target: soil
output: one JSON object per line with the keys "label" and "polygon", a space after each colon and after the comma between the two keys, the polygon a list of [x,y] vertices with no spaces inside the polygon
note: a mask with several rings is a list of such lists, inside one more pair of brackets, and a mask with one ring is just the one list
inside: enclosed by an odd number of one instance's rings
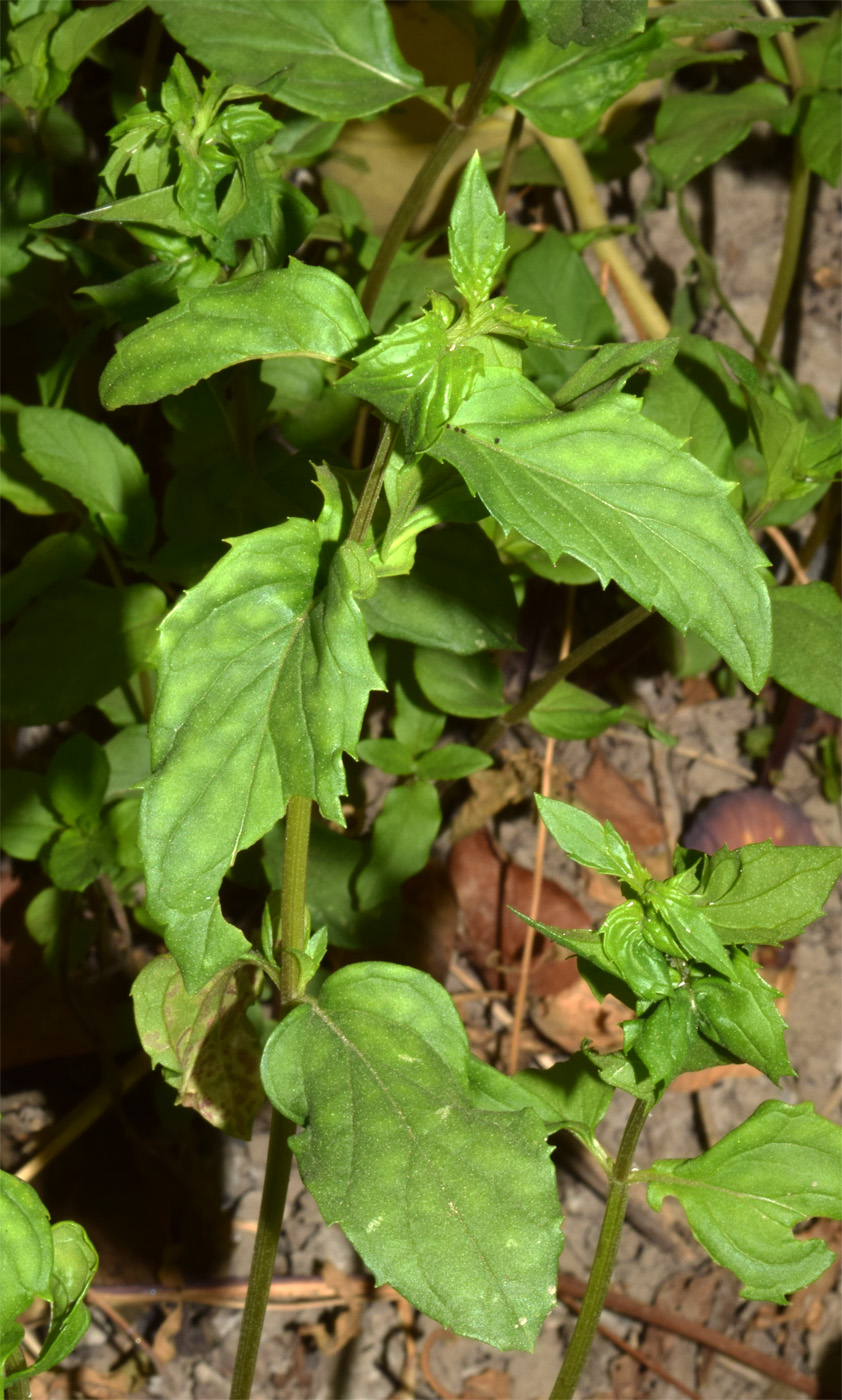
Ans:
{"label": "soil", "polygon": [[[33,1382],[34,1397],[145,1395],[163,1400],[215,1400],[228,1395],[240,1313],[226,1304],[226,1279],[247,1276],[267,1144],[267,1116],[262,1113],[251,1142],[219,1141],[191,1116],[161,1146],[153,1127],[162,1108],[150,1078],[125,1100],[125,1111],[105,1118],[38,1179],[55,1219],[63,1212],[85,1222],[101,1251],[100,1297],[87,1338],[61,1371]],[[365,1292],[365,1270],[339,1229],[326,1227],[295,1170],[275,1273],[280,1281],[323,1277],[335,1289],[334,1303],[269,1311],[253,1394],[261,1400],[382,1400],[399,1395],[426,1400],[448,1395],[484,1400],[534,1400],[549,1393],[574,1323],[574,1312],[562,1305],[550,1315],[533,1355],[500,1352],[442,1333],[431,1319],[410,1315],[394,1294]],[[840,1327],[838,1284],[830,1274],[784,1309],[739,1300],[734,1276],[713,1266],[690,1236],[674,1200],[658,1216],[639,1209],[625,1229],[612,1288],[640,1302],[662,1304],[819,1380],[816,1394],[839,1397],[838,1346]],[[560,786],[585,782],[596,759],[654,812],[668,845],[701,803],[721,792],[747,790],[754,775],[740,737],[757,719],[754,698],[741,691],[722,698],[709,683],[654,677],[640,683],[633,700],[678,739],[678,749],[664,750],[624,725],[595,742],[558,745],[553,776]],[[647,1123],[637,1158],[694,1156],[739,1123],[764,1099],[811,1100],[824,1115],[840,1120],[842,1000],[839,891],[826,915],[803,935],[785,972],[790,1056],[800,1075],[776,1088],[758,1076],[723,1078],[693,1092],[671,1091]],[[683,1339],[608,1310],[603,1320],[615,1336],[641,1349],[685,1388],[644,1369],[606,1337],[598,1338],[581,1383],[580,1397],[666,1400],[692,1392],[711,1400],[749,1400],[799,1394],[784,1383]],[[755,334],[760,328],[777,257],[786,198],[786,170],[772,161],[763,171],[725,162],[703,196],[715,202],[715,242],[725,291]],[[801,310],[797,378],[814,383],[829,410],[837,404],[839,357],[839,194],[824,187],[816,203]],[[13,1171],[37,1129],[72,1106],[96,1065],[70,1060],[15,1070],[6,1084],[5,1164]],[[562,1141],[556,1155],[565,1222],[564,1272],[586,1279],[604,1204],[577,1155]],[[807,814],[821,843],[840,840],[838,812],[823,799],[812,763],[816,746],[809,730],[787,757],[775,791]],[[691,255],[672,208],[650,215],[632,251],[641,267],[682,269]],[[505,854],[529,869],[534,862],[535,828],[526,802],[498,811],[489,828]],[[613,892],[584,874],[550,844],[544,868],[597,919],[605,915]],[[486,1002],[462,1003],[477,1045],[503,1066],[508,1034]],[[599,1135],[610,1152],[619,1142],[628,1102],[618,1094]],[[156,1301],[154,1288],[200,1277],[207,1292],[198,1300],[189,1288],[182,1303]],[[745,348],[730,318],[711,309],[702,330]],[[527,1049],[557,1059],[563,1052],[532,1026]],[[471,967],[457,951],[447,985],[462,992]],[[543,742],[523,731],[505,742],[510,753],[541,749]],[[113,1292],[106,1312],[105,1287],[140,1289],[132,1298]],[[839,1249],[838,1230],[831,1224],[825,1237]]]}

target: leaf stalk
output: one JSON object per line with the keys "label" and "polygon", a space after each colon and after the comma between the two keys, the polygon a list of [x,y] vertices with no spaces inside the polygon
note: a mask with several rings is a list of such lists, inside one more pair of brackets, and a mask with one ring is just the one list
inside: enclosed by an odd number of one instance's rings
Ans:
{"label": "leaf stalk", "polygon": [[614,1268],[626,1210],[630,1177],[637,1143],[650,1106],[643,1100],[638,1099],[631,1110],[615,1163],[602,1226],[591,1273],[577,1322],[560,1371],[550,1396],[550,1400],[572,1400],[589,1354],[597,1329]]}

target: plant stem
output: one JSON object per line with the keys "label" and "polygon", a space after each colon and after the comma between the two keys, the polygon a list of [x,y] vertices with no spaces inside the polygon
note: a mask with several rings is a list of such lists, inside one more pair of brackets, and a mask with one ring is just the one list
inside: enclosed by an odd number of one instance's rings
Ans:
{"label": "plant stem", "polygon": [[525,719],[529,713],[551,689],[599,651],[638,625],[651,615],[649,609],[638,606],[575,649],[566,659],[562,660],[545,675],[529,687],[520,701],[488,725],[479,738],[476,746],[487,752],[491,750],[509,727]]}
{"label": "plant stem", "polygon": [[520,16],[517,0],[506,0],[500,15],[488,50],[459,108],[420,169],[393,216],[369,274],[361,299],[363,309],[368,317],[373,310],[394,257],[439,176],[478,117],[489,91],[493,77],[502,59]]}
{"label": "plant stem", "polygon": [[[609,266],[618,292],[642,338],[659,339],[669,335],[670,323],[658,304],[628,262],[616,238],[595,241],[593,248],[600,261]],[[603,227],[609,222],[600,202],[587,162],[577,143],[569,138],[548,136],[536,128],[531,128],[562,175],[580,228],[584,230]]]}
{"label": "plant stem", "polygon": [[579,1316],[559,1374],[549,1400],[572,1400],[591,1348],[609,1287],[618,1249],[626,1209],[634,1152],[650,1106],[643,1100],[637,1099],[628,1119],[614,1167],[602,1226],[591,1273]]}
{"label": "plant stem", "polygon": [[[231,1400],[249,1400],[284,1214],[292,1157],[290,1140],[296,1129],[294,1124],[273,1109],[270,1126],[269,1143],[260,1209],[241,1328],[230,1393]],[[297,996],[299,975],[297,960],[290,955],[289,949],[305,949],[307,938],[307,924],[305,894],[310,825],[311,798],[291,796],[287,808],[281,912],[281,973],[282,1005],[287,1004]]]}
{"label": "plant stem", "polygon": [[[774,284],[754,359],[755,367],[762,368],[770,355],[773,342],[783,320],[796,272],[804,228],[810,185],[810,171],[804,163],[800,131],[797,126],[794,136],[793,156],[789,190],[789,199],[780,256]],[[792,34],[787,32],[775,36],[786,68],[794,97],[805,84],[806,78],[797,44]],[[769,16],[776,19],[785,18],[776,0],[758,0],[759,8]]]}
{"label": "plant stem", "polygon": [[[31,1400],[31,1391],[28,1377],[20,1379],[7,1381],[4,1393],[6,1400]],[[4,1368],[6,1375],[12,1374],[16,1371],[27,1369],[27,1361],[22,1347],[18,1346],[11,1354]]]}
{"label": "plant stem", "polygon": [[387,465],[398,434],[398,424],[385,423],[383,427],[375,458],[369,471],[347,538],[363,545],[375,511]]}

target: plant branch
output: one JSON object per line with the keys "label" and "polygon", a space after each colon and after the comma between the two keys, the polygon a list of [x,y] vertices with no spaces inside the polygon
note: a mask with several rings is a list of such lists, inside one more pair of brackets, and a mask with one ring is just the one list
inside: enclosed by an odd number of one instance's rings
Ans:
{"label": "plant branch", "polygon": [[578,1319],[559,1374],[549,1400],[572,1400],[592,1345],[597,1330],[614,1267],[625,1215],[634,1154],[650,1106],[643,1100],[638,1099],[631,1110],[616,1159],[602,1226],[591,1273]]}
{"label": "plant branch", "polygon": [[[783,319],[792,289],[798,262],[804,230],[810,183],[810,172],[804,161],[800,131],[798,126],[795,131],[787,213],[778,267],[764,323],[754,360],[755,366],[762,368],[771,354],[772,346]],[[794,97],[805,86],[806,78],[797,45],[792,33],[785,32],[775,35],[787,72]],[[776,0],[758,0],[759,9],[776,20],[785,18]]]}
{"label": "plant branch", "polygon": [[[249,1400],[272,1279],[288,1189],[292,1155],[290,1141],[296,1126],[273,1108],[270,1126],[268,1153],[254,1247],[230,1394],[231,1400]],[[299,967],[290,950],[304,950],[307,941],[306,874],[310,827],[311,798],[292,795],[287,806],[282,888],[280,950],[282,1007],[294,999],[299,987]]]}
{"label": "plant branch", "polygon": [[602,649],[638,625],[651,615],[650,610],[639,606],[596,634],[578,647],[565,659],[560,661],[543,677],[529,686],[521,700],[487,726],[477,741],[476,746],[486,752],[490,751],[509,727],[526,719],[529,713],[550,690]]}
{"label": "plant branch", "polygon": [[500,15],[488,50],[461,104],[416,176],[394,214],[385,234],[366,282],[360,302],[368,317],[375,306],[387,274],[396,254],[439,176],[460,145],[466,133],[478,118],[492,82],[520,16],[517,0],[506,0]]}
{"label": "plant branch", "polygon": [[516,109],[510,128],[506,146],[495,184],[495,197],[498,210],[501,214],[504,210],[512,173],[524,125],[524,118],[522,113]]}
{"label": "plant branch", "polygon": [[[531,126],[533,133],[543,146],[563,177],[580,228],[584,230],[602,228],[609,222],[601,203],[587,162],[577,143],[570,138],[552,137]],[[610,267],[613,280],[622,301],[643,338],[658,339],[669,335],[670,322],[628,261],[616,238],[594,241],[593,248],[600,261]]]}

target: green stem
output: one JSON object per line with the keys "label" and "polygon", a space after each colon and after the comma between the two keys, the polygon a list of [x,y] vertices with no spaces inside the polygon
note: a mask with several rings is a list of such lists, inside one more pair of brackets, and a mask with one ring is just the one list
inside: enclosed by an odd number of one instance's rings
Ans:
{"label": "green stem", "polygon": [[[28,1377],[7,1381],[4,1393],[5,1400],[31,1400],[31,1391]],[[16,1371],[25,1370],[27,1366],[27,1361],[22,1347],[18,1346],[10,1355],[4,1368],[6,1375],[12,1374]]]}
{"label": "green stem", "polygon": [[488,753],[503,735],[507,728],[526,719],[529,713],[556,685],[602,649],[638,625],[651,615],[650,610],[639,606],[579,646],[541,678],[529,687],[520,701],[488,725],[477,741],[477,746]]}
{"label": "green stem", "polygon": [[[810,183],[810,171],[804,163],[800,130],[796,127],[787,213],[779,261],[773,288],[754,360],[755,366],[762,368],[770,356],[773,342],[783,320],[795,277],[804,230]],[[791,33],[781,32],[776,38],[787,72],[794,97],[805,86],[806,78],[797,44]],[[758,0],[759,8],[770,17],[777,19],[785,18],[776,0]]]}
{"label": "green stem", "polygon": [[440,174],[456,152],[466,133],[478,118],[492,82],[520,16],[517,0],[506,0],[488,50],[458,110],[421,167],[392,218],[379,249],[362,294],[361,303],[367,316],[371,315],[393,260]]}
{"label": "green stem", "polygon": [[589,1354],[597,1329],[614,1268],[625,1215],[634,1154],[640,1134],[650,1106],[643,1100],[636,1100],[628,1119],[614,1167],[602,1226],[591,1273],[577,1322],[560,1371],[549,1400],[572,1400]]}
{"label": "green stem", "polygon": [[[268,1153],[259,1215],[241,1328],[230,1393],[231,1400],[249,1400],[284,1214],[292,1157],[290,1142],[296,1126],[273,1108],[271,1120]],[[298,961],[288,953],[289,949],[304,949],[308,937],[305,895],[307,858],[309,842],[311,798],[292,796],[287,808],[281,912],[281,973],[282,1005],[288,1004],[298,994]]]}
{"label": "green stem", "polygon": [[375,458],[369,471],[347,538],[363,545],[372,521],[386,469],[398,432],[398,425],[386,423],[383,427]]}

